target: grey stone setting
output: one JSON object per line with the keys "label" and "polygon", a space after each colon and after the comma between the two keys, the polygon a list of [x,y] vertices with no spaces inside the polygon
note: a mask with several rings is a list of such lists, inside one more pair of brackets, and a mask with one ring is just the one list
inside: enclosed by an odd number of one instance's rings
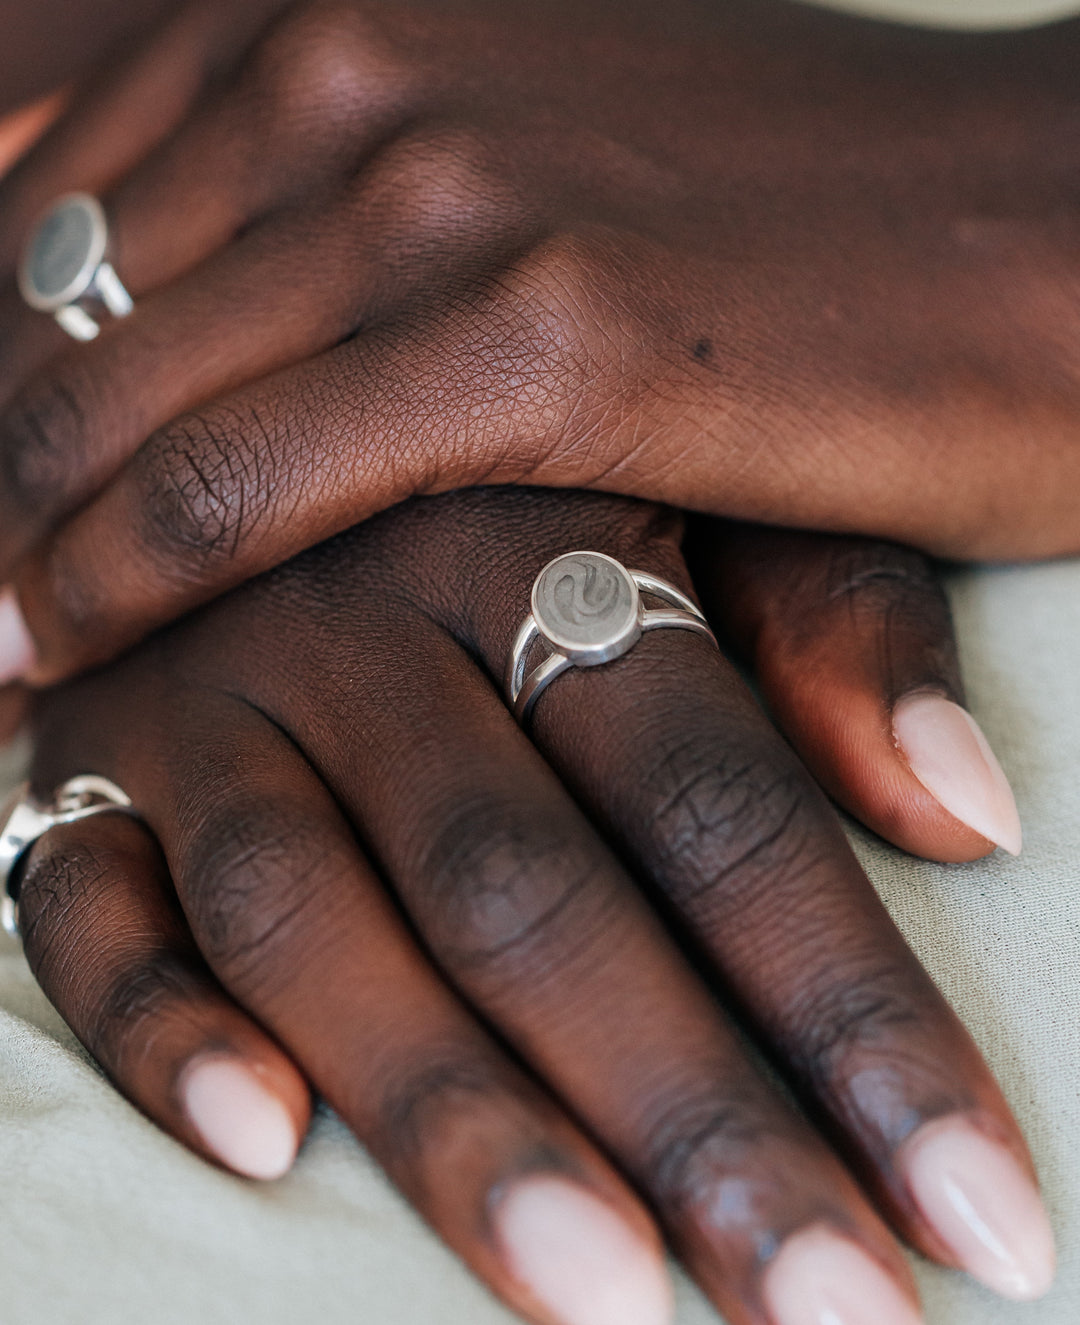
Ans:
{"label": "grey stone setting", "polygon": [[44,311],[52,311],[78,300],[86,294],[105,255],[107,228],[100,204],[90,196],[78,194],[60,200],[39,225],[25,253],[20,273],[20,285],[24,296],[32,306]]}
{"label": "grey stone setting", "polygon": [[629,573],[619,562],[602,554],[581,551],[563,555],[548,565],[537,578],[531,595],[534,617],[541,635],[557,649],[582,662],[609,660],[632,646],[640,633],[638,589]]}

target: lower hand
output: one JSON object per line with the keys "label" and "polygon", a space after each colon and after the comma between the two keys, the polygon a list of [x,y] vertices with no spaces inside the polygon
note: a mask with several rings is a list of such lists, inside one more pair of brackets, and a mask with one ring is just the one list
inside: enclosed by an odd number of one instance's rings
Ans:
{"label": "lower hand", "polygon": [[[979,1053],[891,922],[848,847],[835,814],[723,657],[706,641],[672,629],[650,633],[618,663],[562,675],[539,700],[530,741],[509,715],[496,685],[539,567],[570,547],[589,546],[690,589],[674,517],[618,500],[510,490],[467,493],[399,508],[257,581],[102,672],[43,699],[34,780],[42,792],[83,771],[107,775],[131,793],[146,825],[109,815],[49,831],[22,872],[20,904],[27,956],[45,990],[122,1091],[194,1150],[252,1177],[283,1173],[307,1124],[309,1086],[324,1095],[443,1238],[514,1308],[543,1325],[659,1325],[670,1311],[653,1214],[696,1280],[735,1325],[908,1324],[916,1319],[912,1282],[886,1223],[923,1252],[1019,1298],[1043,1292],[1052,1274],[1052,1245],[1023,1139]],[[866,816],[953,856],[980,854],[991,845],[929,795],[892,737],[894,705],[959,697],[941,592],[911,553],[844,540],[808,541],[794,558],[786,536],[707,531],[696,555],[723,602],[716,622],[755,655],[759,677],[813,764]],[[763,1075],[735,1025],[748,1029],[823,1128],[819,1132]]]}

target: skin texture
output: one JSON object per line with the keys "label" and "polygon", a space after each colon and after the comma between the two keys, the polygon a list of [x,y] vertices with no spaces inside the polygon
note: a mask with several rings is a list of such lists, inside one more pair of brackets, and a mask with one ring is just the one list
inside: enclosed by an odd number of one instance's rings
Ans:
{"label": "skin texture", "polygon": [[75,0],[42,0],[30,6],[21,0],[0,0],[0,31],[5,35],[0,62],[0,115],[40,97],[114,55],[119,44],[130,41],[162,20],[176,6],[173,0],[93,0],[93,4]]}
{"label": "skin texture", "polygon": [[0,574],[16,584],[37,651],[29,676],[44,682],[106,657],[160,623],[407,495],[499,481],[601,488],[741,518],[885,536],[956,556],[1044,556],[1080,547],[1075,178],[1073,139],[1080,26],[983,36],[910,31],[770,1],[525,1],[307,2],[183,8],[84,96],[6,184],[0,196],[0,270],[9,271],[38,211],[60,192],[80,186],[105,195],[114,224],[117,266],[140,302],[135,317],[78,348],[7,290],[0,298]]}
{"label": "skin texture", "polygon": [[32,146],[61,113],[64,105],[64,96],[59,92],[22,108],[0,119],[0,177]]}
{"label": "skin texture", "polygon": [[[764,1323],[762,1275],[779,1247],[806,1229],[833,1230],[914,1292],[884,1220],[927,1255],[956,1263],[917,1208],[895,1165],[901,1146],[930,1120],[965,1119],[1031,1175],[1025,1144],[974,1044],[899,935],[851,853],[834,812],[721,652],[683,631],[655,631],[615,664],[561,676],[538,703],[530,741],[505,708],[497,681],[536,572],[569,546],[591,546],[691,590],[677,517],[651,506],[582,494],[488,489],[408,503],[236,592],[106,669],[42,698],[33,779],[42,793],[78,771],[103,773],[129,790],[146,824],[106,815],[45,834],[21,874],[20,913],[28,959],[49,996],[128,1097],[189,1146],[207,1152],[180,1103],[184,1073],[207,1052],[252,1065],[304,1128],[309,1084],[328,1099],[447,1242],[509,1303],[532,1320],[550,1321],[509,1272],[490,1225],[493,1195],[524,1175],[570,1178],[618,1212],[647,1244],[655,1237],[641,1197],[702,1287],[736,1325]],[[784,535],[771,569],[766,533],[746,552],[734,530],[698,528],[694,552],[702,579],[741,583],[740,608],[715,620],[746,648],[754,639],[740,618],[798,600],[798,638],[842,677],[861,658],[862,683],[848,686],[853,724],[865,726],[867,786],[886,764],[913,783],[889,736],[888,713],[904,676],[949,690],[956,663],[939,587],[903,550],[859,540],[812,539],[799,563],[798,590],[783,569]],[[732,1021],[746,1028],[824,1128],[820,1134],[761,1075]],[[768,684],[794,714],[813,704],[803,670],[777,663]],[[908,830],[928,841],[943,831],[935,804],[909,785]],[[845,774],[848,803],[871,802],[853,766]],[[841,596],[851,628],[835,632],[830,612]],[[829,738],[808,747],[828,764]]]}
{"label": "skin texture", "polygon": [[914,853],[944,860],[969,860],[978,836],[966,829],[963,838],[948,829],[957,822],[939,806],[931,828],[926,791],[881,735],[892,731],[891,712],[905,695],[937,695],[963,705],[964,697],[948,605],[935,568],[923,556],[902,547],[874,542],[704,520],[692,527],[690,546],[698,588],[709,608],[725,622],[729,640],[752,672],[771,712],[828,794],[885,838]]}

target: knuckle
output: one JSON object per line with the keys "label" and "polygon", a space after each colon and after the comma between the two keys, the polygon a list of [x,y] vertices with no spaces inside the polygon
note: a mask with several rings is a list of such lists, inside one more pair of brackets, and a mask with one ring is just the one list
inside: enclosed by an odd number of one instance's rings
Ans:
{"label": "knuckle", "polygon": [[527,977],[538,981],[552,976],[555,966],[595,940],[604,925],[611,892],[599,882],[596,861],[557,818],[526,809],[467,798],[453,808],[426,853],[423,872],[430,882],[430,920],[432,943],[444,958],[472,978],[498,985]]}
{"label": "knuckle", "polygon": [[[48,833],[30,856],[19,887],[20,922],[27,959],[45,988],[59,1003],[89,1051],[115,1075],[123,1076],[128,1053],[141,1054],[154,1033],[153,1027],[165,1014],[200,996],[200,984],[187,940],[174,921],[163,919],[154,932],[125,924],[130,918],[126,901],[117,902],[114,884],[119,872],[130,871],[133,861],[118,844],[77,842],[68,828],[59,843],[50,843]],[[123,942],[102,942],[106,930],[123,937]]]}
{"label": "knuckle", "polygon": [[520,194],[511,187],[482,134],[459,124],[442,124],[404,135],[385,156],[378,193],[366,179],[363,201],[369,212],[376,206],[397,224],[393,227],[407,234],[412,249],[477,246],[487,252],[497,251],[502,237],[518,233],[526,219]]}
{"label": "knuckle", "polygon": [[829,602],[848,605],[852,610],[867,610],[877,614],[909,614],[915,619],[924,620],[928,610],[948,615],[947,601],[942,583],[929,559],[917,551],[889,543],[857,539],[838,539],[831,544],[827,567],[826,595]]}
{"label": "knuckle", "polygon": [[626,419],[645,398],[655,377],[654,332],[648,317],[640,317],[630,305],[614,305],[612,290],[628,286],[607,252],[605,237],[564,233],[539,241],[530,251],[507,266],[494,285],[494,296],[486,315],[480,319],[474,357],[479,366],[476,375],[495,399],[507,379],[517,382],[513,406],[517,429],[544,439],[545,460],[557,464],[564,455],[573,457],[576,487],[594,482],[625,460],[624,450],[614,443]]}
{"label": "knuckle", "polygon": [[290,814],[288,806],[276,801],[272,818],[264,806],[231,799],[202,817],[187,845],[180,870],[180,888],[196,940],[208,963],[231,988],[253,997],[281,982],[281,971],[291,969],[275,957],[281,949],[289,949],[313,933],[316,910],[326,899],[324,885],[342,871],[322,831],[301,812]]}
{"label": "knuckle", "polygon": [[423,1053],[407,1066],[389,1074],[378,1103],[376,1130],[380,1148],[395,1176],[415,1175],[426,1155],[439,1153],[457,1122],[468,1118],[470,1129],[475,1125],[477,1112],[496,1105],[506,1097],[505,1073],[500,1071],[493,1059],[463,1045],[426,1045]]}
{"label": "knuckle", "polygon": [[315,131],[317,141],[355,131],[357,112],[391,96],[395,101],[401,97],[409,77],[375,22],[365,17],[357,6],[334,0],[318,0],[296,12],[289,12],[266,34],[252,58],[251,70],[264,105],[269,105],[272,122],[290,136]]}
{"label": "knuckle", "polygon": [[65,935],[77,930],[81,910],[112,869],[113,864],[107,852],[100,852],[88,845],[52,848],[47,833],[39,845],[31,852],[19,881],[18,896],[21,934],[27,956],[37,971],[50,961],[56,944],[63,944]]}
{"label": "knuckle", "polygon": [[139,960],[127,963],[120,971],[113,974],[104,997],[93,1009],[81,1036],[90,1051],[116,1075],[123,1077],[127,1058],[132,1054],[141,1056],[149,1040],[153,1038],[153,1026],[170,1012],[200,995],[193,969],[170,950],[163,948],[158,951],[143,952]]}
{"label": "knuckle", "polygon": [[861,539],[838,539],[830,543],[825,561],[824,614],[813,607],[822,603],[820,590],[796,601],[788,617],[796,653],[807,644],[814,649],[840,613],[848,629],[853,628],[873,644],[886,686],[901,693],[922,684],[958,695],[962,692],[951,610],[942,580],[931,561],[919,552],[888,543]]}
{"label": "knuckle", "polygon": [[253,412],[246,414],[220,408],[212,412],[184,416],[156,435],[152,442],[138,453],[134,463],[138,506],[144,526],[144,543],[168,567],[193,563],[195,568],[232,560],[245,539],[271,509],[275,473],[272,450],[266,443],[268,432]]}
{"label": "knuckle", "polygon": [[701,740],[697,738],[668,752],[651,775],[649,786],[655,799],[650,828],[665,876],[672,879],[677,902],[703,921],[719,920],[765,890],[772,891],[799,877],[818,860],[816,797],[803,771],[785,750],[738,749],[738,742],[726,741],[722,748],[702,750]]}
{"label": "knuckle", "polygon": [[527,326],[547,356],[572,366],[583,380],[609,374],[622,363],[625,347],[621,338],[612,333],[619,320],[611,316],[610,266],[598,242],[570,233],[562,233],[539,242],[519,263],[508,286]]}
{"label": "knuckle", "polygon": [[[932,1019],[920,1005],[908,971],[900,963],[886,964],[880,958],[868,962],[852,957],[845,961],[838,957],[828,980],[808,988],[800,1006],[793,1010],[788,1049],[789,1060],[805,1077],[827,1089],[829,1083],[854,1076],[885,1059],[895,1073],[897,1041],[918,1039]],[[914,1064],[907,1059],[909,1071]]]}
{"label": "knuckle", "polygon": [[47,510],[61,501],[78,474],[79,461],[86,451],[86,416],[78,395],[71,385],[52,377],[29,388],[6,409],[0,429],[0,474],[11,502],[29,512]]}
{"label": "knuckle", "polygon": [[749,1157],[767,1138],[767,1134],[781,1131],[778,1119],[759,1094],[700,1081],[695,1087],[671,1090],[655,1104],[646,1122],[642,1152],[643,1179],[659,1204],[669,1212],[680,1214],[716,1204],[718,1183],[731,1173],[749,1174],[753,1167]]}

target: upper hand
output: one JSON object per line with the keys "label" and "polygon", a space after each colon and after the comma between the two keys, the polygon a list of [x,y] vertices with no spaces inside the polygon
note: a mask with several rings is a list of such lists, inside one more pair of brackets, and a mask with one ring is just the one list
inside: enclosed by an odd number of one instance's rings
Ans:
{"label": "upper hand", "polygon": [[1042,555],[1080,547],[1078,413],[1075,175],[1076,51],[1080,26],[981,37],[920,33],[777,3],[608,3],[340,0],[189,5],[126,65],[98,82],[2,188],[0,268],[8,271],[40,208],[73,187],[103,194],[114,224],[117,267],[139,302],[135,315],[88,347],[63,346],[51,321],[20,306],[10,285],[0,302],[0,577],[17,584],[29,637],[9,598],[0,614],[0,675],[49,680],[111,653],[178,613],[403,497],[486,481],[593,486],[717,513],[888,536],[954,555]]}

